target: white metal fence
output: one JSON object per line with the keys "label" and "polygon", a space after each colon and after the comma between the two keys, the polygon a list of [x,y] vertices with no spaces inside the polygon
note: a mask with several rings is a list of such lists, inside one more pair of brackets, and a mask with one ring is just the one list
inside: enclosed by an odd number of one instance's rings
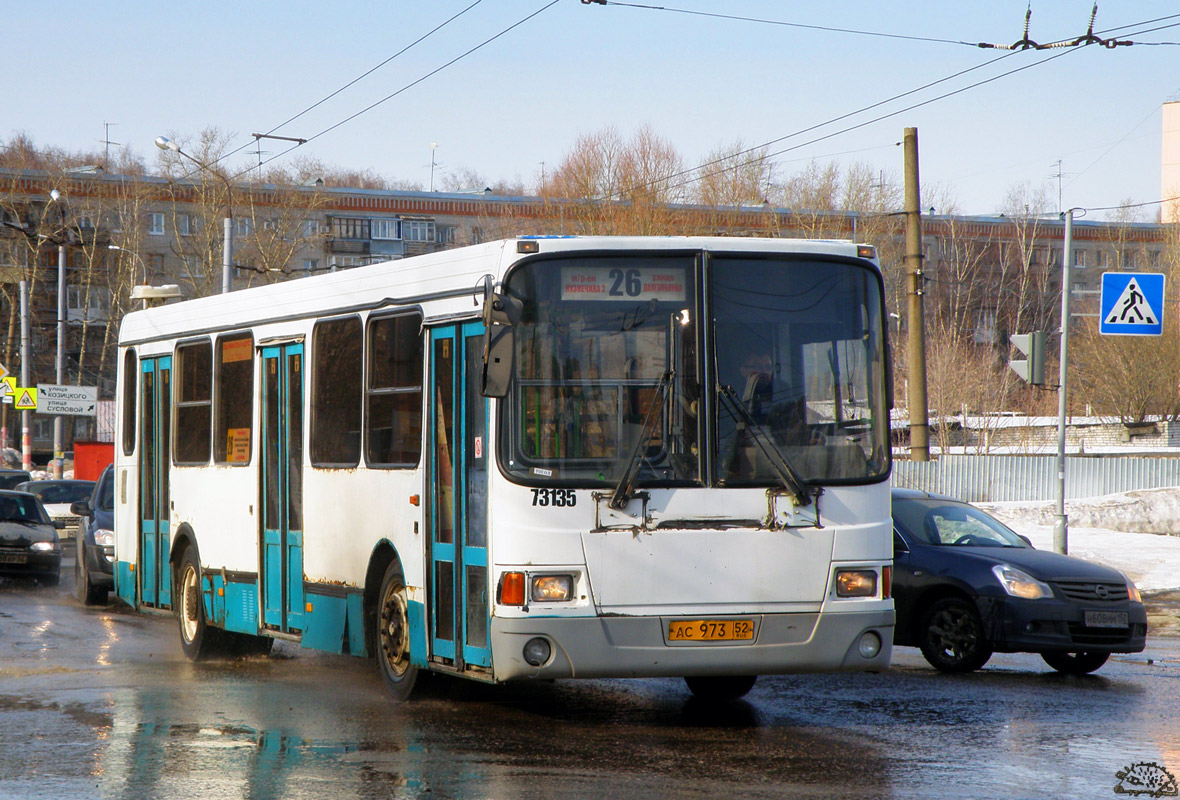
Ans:
{"label": "white metal fence", "polygon": [[[932,491],[972,502],[1027,501],[1056,500],[1058,481],[1056,455],[943,455],[927,463],[894,459],[892,485]],[[1066,457],[1066,499],[1084,498],[1134,490],[1180,486],[1180,457],[1103,455]]]}

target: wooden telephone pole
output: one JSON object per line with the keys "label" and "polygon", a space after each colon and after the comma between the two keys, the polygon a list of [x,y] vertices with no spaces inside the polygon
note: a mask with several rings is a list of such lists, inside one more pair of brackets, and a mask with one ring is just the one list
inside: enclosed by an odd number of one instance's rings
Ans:
{"label": "wooden telephone pole", "polygon": [[921,228],[917,128],[904,129],[904,192],[906,231],[905,265],[907,276],[908,322],[908,384],[907,401],[910,418],[910,458],[914,461],[929,461],[929,436],[923,302],[924,286],[923,254]]}

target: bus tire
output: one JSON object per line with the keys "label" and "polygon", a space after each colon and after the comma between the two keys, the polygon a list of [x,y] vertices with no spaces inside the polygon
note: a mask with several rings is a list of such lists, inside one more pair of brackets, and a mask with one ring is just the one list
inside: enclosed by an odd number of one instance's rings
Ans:
{"label": "bus tire", "polygon": [[707,701],[729,701],[738,699],[745,696],[754,686],[757,676],[751,675],[739,675],[735,676],[707,676],[685,677],[685,682],[695,698]]}
{"label": "bus tire", "polygon": [[376,614],[376,657],[379,669],[387,689],[394,699],[403,701],[411,698],[418,680],[418,668],[411,662],[411,644],[408,614],[408,595],[400,563],[394,559],[387,567],[382,582]]}
{"label": "bus tire", "polygon": [[201,597],[201,572],[195,547],[188,546],[179,562],[176,584],[176,607],[182,648],[189,661],[200,661],[224,654],[226,647],[226,637],[224,632],[207,624],[204,607]]}

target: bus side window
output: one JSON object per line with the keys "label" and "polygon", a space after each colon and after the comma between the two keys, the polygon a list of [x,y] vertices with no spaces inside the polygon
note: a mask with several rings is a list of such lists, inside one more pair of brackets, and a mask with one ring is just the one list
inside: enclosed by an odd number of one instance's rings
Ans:
{"label": "bus side window", "polygon": [[324,467],[356,467],[360,461],[361,439],[362,351],[363,330],[360,318],[355,316],[318,322],[313,331],[311,458],[313,465]]}
{"label": "bus side window", "polygon": [[137,413],[136,409],[137,389],[137,379],[139,372],[139,364],[134,350],[129,349],[125,352],[123,366],[123,388],[121,395],[123,405],[122,428],[122,442],[123,454],[127,456],[133,455],[135,451]]}
{"label": "bus side window", "polygon": [[211,342],[207,340],[180,345],[176,348],[177,366],[176,373],[177,389],[175,405],[175,440],[174,461],[179,464],[206,464],[210,457],[212,365]]}
{"label": "bus side window", "polygon": [[417,464],[420,456],[422,420],[422,381],[424,358],[421,314],[414,313],[370,319],[367,342],[368,383],[366,388],[365,437],[366,462],[371,466],[393,466],[410,467]]}
{"label": "bus side window", "polygon": [[250,463],[253,408],[253,382],[254,352],[253,337],[249,334],[235,334],[217,339],[214,432],[214,460],[218,463],[244,465]]}

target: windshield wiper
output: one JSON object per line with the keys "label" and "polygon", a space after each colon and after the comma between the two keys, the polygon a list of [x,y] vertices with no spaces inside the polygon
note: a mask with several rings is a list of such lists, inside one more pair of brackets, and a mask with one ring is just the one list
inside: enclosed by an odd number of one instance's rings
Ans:
{"label": "windshield wiper", "polygon": [[627,467],[608,501],[608,506],[615,510],[623,510],[634,494],[634,483],[643,460],[642,456],[654,435],[653,421],[660,418],[656,411],[663,408],[665,398],[673,377],[673,371],[668,371],[662,377],[657,387],[657,395],[650,405],[635,448],[628,462]]}
{"label": "windshield wiper", "polygon": [[728,400],[728,408],[736,424],[733,452],[730,459],[730,465],[740,443],[740,437],[743,430],[751,432],[754,441],[778,476],[783,485],[794,497],[798,506],[807,506],[813,501],[803,481],[761,425],[737,397],[732,386],[723,386],[719,393],[722,400]]}

